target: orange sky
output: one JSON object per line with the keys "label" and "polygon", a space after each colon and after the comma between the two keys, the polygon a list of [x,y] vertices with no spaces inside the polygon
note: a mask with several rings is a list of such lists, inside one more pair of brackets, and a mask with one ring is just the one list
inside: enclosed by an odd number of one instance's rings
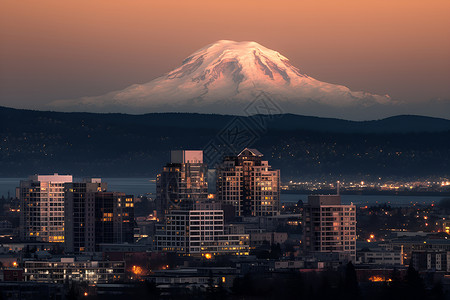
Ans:
{"label": "orange sky", "polygon": [[131,84],[147,82],[178,66],[182,60],[194,51],[217,40],[228,39],[239,41],[252,40],[281,53],[303,72],[320,80],[345,85],[354,90],[362,90],[379,94],[389,94],[396,99],[418,101],[433,98],[450,99],[450,0],[313,0],[309,1],[239,0],[218,1],[210,0],[183,1],[101,0],[28,0],[2,0],[0,4],[0,105],[33,108],[53,100],[97,95],[123,88]]}

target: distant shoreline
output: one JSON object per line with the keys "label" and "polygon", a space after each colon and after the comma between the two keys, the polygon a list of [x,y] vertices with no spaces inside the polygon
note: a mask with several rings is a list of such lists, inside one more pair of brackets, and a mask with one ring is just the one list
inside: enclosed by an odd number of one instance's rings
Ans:
{"label": "distant shoreline", "polygon": [[[437,196],[450,197],[450,192],[433,192],[403,191],[379,191],[375,190],[355,191],[351,191],[341,190],[340,193],[342,195],[372,195],[395,196]],[[322,194],[329,195],[336,194],[336,189],[328,189],[326,190],[317,190],[313,191],[309,190],[281,190],[281,194],[291,194],[312,195]]]}

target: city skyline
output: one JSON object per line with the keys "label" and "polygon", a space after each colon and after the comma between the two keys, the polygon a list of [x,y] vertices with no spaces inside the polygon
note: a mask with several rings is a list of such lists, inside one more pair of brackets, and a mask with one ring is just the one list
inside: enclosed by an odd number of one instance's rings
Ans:
{"label": "city skyline", "polygon": [[[33,175],[19,182],[18,197],[1,198],[0,213],[0,274],[5,281],[0,281],[0,292],[8,298],[39,284],[60,297],[75,295],[96,299],[113,292],[120,300],[137,293],[159,299],[165,295],[177,295],[181,289],[187,298],[197,299],[201,295],[221,293],[232,299],[241,299],[241,295],[259,295],[261,288],[276,296],[290,299],[310,290],[302,297],[306,299],[327,299],[319,289],[334,291],[339,299],[346,299],[350,295],[361,294],[361,299],[371,299],[373,293],[394,295],[389,282],[398,281],[403,295],[413,293],[408,285],[413,275],[418,284],[417,290],[424,298],[450,294],[450,283],[446,277],[450,272],[450,243],[449,198],[428,202],[396,202],[398,193],[415,191],[432,195],[436,192],[443,196],[448,194],[449,181],[429,183],[431,190],[424,190],[425,185],[419,182],[402,185],[367,182],[305,183],[292,181],[287,185],[279,184],[280,170],[272,168],[261,152],[253,148],[245,148],[236,156],[222,156],[222,163],[216,166],[216,179],[205,166],[203,150],[172,150],[166,164],[162,164],[156,183],[156,193],[151,192],[140,196],[110,188],[109,181],[98,178],[74,179],[73,175]],[[364,201],[363,189],[378,190],[373,195],[375,202]],[[356,203],[340,195],[353,191],[358,193]],[[281,191],[292,194],[298,199],[280,199]],[[442,287],[434,281],[427,282],[425,275],[442,280]],[[305,195],[299,189],[310,187],[307,200],[297,197]],[[39,291],[27,292],[33,300],[38,298]],[[315,282],[321,282],[321,288],[313,290]],[[392,190],[388,197],[382,195]],[[215,181],[214,187],[207,185]]]}
{"label": "city skyline", "polygon": [[450,299],[450,0],[232,0],[226,1],[180,0],[48,0],[32,1],[0,0],[0,299],[106,300],[117,299],[303,299],[307,300]]}

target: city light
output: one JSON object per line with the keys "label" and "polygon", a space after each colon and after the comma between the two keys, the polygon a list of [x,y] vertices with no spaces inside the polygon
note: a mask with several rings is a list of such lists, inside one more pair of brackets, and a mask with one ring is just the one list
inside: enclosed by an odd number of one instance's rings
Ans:
{"label": "city light", "polygon": [[142,275],[144,274],[144,270],[139,266],[133,265],[132,268],[132,273],[138,276]]}
{"label": "city light", "polygon": [[[450,93],[446,79],[450,78],[448,33],[450,0],[400,4],[395,1],[307,1],[240,1],[236,3],[209,1],[92,1],[88,5],[71,0],[56,4],[41,0],[25,7],[21,1],[6,1],[6,9],[0,9],[0,37],[7,50],[0,55],[2,70],[0,100],[0,242],[0,298],[134,299],[279,298],[329,298],[440,299],[450,295]],[[245,33],[244,41],[227,40],[240,31]]]}
{"label": "city light", "polygon": [[369,280],[372,282],[391,282],[392,280],[392,279],[384,277],[384,276],[375,275],[370,277],[369,276]]}

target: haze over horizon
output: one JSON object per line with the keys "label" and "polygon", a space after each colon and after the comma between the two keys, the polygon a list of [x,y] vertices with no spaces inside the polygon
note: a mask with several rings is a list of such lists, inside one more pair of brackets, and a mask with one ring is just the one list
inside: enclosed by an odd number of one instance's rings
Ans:
{"label": "haze over horizon", "polygon": [[132,84],[149,82],[177,67],[189,54],[206,45],[221,39],[241,41],[255,41],[288,57],[293,65],[318,80],[348,86],[351,90],[383,95],[388,94],[393,99],[408,103],[403,112],[450,118],[450,69],[450,22],[447,17],[450,5],[447,1],[349,1],[344,4],[329,0],[311,1],[231,1],[220,3],[201,0],[185,2],[165,1],[98,1],[94,2],[74,1],[45,1],[21,3],[7,0],[0,4],[0,37],[2,44],[0,51],[0,105],[18,108],[40,109],[52,101],[100,95],[127,87]]}

